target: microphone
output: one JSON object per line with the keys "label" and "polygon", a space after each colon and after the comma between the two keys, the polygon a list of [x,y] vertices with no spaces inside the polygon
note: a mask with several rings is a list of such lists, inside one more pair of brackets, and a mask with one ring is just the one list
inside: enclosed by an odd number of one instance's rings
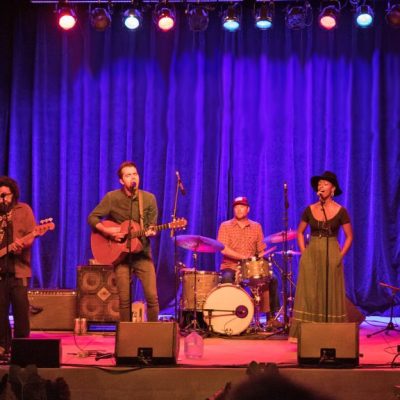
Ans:
{"label": "microphone", "polygon": [[136,188],[136,182],[133,182],[129,189],[132,194],[135,192]]}
{"label": "microphone", "polygon": [[176,174],[178,182],[179,188],[181,192],[182,195],[185,195],[186,193],[184,186],[180,177],[179,171],[176,171]]}
{"label": "microphone", "polygon": [[288,186],[286,182],[285,182],[283,186],[284,186],[284,192],[285,204],[285,208],[287,209],[289,208],[288,197]]}

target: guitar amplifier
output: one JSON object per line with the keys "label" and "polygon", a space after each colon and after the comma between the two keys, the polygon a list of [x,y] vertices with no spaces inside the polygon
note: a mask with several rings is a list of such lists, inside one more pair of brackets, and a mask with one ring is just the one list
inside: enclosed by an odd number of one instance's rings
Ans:
{"label": "guitar amplifier", "polygon": [[118,292],[116,284],[116,279],[113,266],[109,265],[92,265],[88,266],[79,266],[77,270],[78,294],[78,316],[92,322],[114,322],[119,321],[119,301]]}
{"label": "guitar amplifier", "polygon": [[63,289],[37,289],[28,291],[28,296],[30,307],[30,325],[32,330],[74,330],[74,321],[76,317],[77,305],[77,292],[73,290]]}

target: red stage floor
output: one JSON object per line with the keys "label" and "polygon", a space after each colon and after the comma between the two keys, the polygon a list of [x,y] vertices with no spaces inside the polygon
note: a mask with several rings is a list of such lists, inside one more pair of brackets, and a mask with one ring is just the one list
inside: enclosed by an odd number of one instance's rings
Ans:
{"label": "red stage floor", "polygon": [[[175,399],[200,399],[204,400],[228,381],[237,382],[244,378],[247,365],[252,361],[260,363],[276,363],[283,374],[294,380],[332,395],[339,400],[359,400],[367,398],[371,400],[398,399],[394,385],[400,385],[400,361],[396,357],[400,339],[400,333],[396,331],[377,334],[367,339],[367,335],[385,327],[389,320],[370,316],[360,327],[360,367],[348,369],[300,368],[297,362],[297,345],[289,342],[280,337],[244,337],[208,338],[204,339],[204,356],[200,359],[187,359],[184,354],[182,337],[177,365],[164,367],[146,368],[116,367],[114,358],[95,360],[97,353],[114,353],[115,334],[90,334],[75,336],[70,332],[32,332],[32,338],[60,338],[62,345],[62,369],[41,369],[41,375],[49,380],[62,375],[71,387],[72,399]],[[7,372],[7,365],[0,368],[0,376]]]}

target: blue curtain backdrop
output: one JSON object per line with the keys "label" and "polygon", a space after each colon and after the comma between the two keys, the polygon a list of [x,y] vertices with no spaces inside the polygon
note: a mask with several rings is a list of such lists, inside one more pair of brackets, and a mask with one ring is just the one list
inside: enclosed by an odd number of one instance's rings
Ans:
{"label": "blue curtain backdrop", "polygon": [[[310,177],[328,169],[336,172],[344,193],[337,201],[346,206],[351,215],[355,233],[354,244],[345,261],[347,290],[351,299],[369,313],[383,313],[390,304],[390,291],[380,286],[379,281],[400,287],[400,188],[400,32],[388,27],[384,21],[384,3],[376,9],[376,25],[367,31],[355,28],[349,10],[343,10],[339,28],[332,32],[322,31],[315,21],[308,29],[292,32],[285,27],[283,8],[278,6],[274,30],[260,33],[254,29],[250,11],[245,11],[242,31],[232,34],[221,30],[218,9],[212,13],[209,29],[202,34],[189,32],[185,15],[179,11],[176,30],[168,33],[157,32],[147,12],[144,28],[137,32],[129,32],[123,28],[117,7],[111,29],[101,34],[90,28],[87,9],[79,8],[79,24],[73,32],[62,32],[57,28],[53,8],[20,1],[4,6],[7,17],[0,27],[0,173],[12,176],[21,184],[22,200],[31,204],[38,219],[52,216],[58,228],[35,242],[33,287],[56,288],[76,288],[76,266],[87,264],[91,256],[87,216],[105,193],[120,186],[115,171],[122,160],[133,159],[139,166],[143,188],[156,194],[159,207],[159,222],[168,222],[171,217],[178,169],[188,194],[179,198],[178,215],[189,219],[188,233],[215,238],[220,222],[232,216],[231,201],[237,195],[248,196],[251,206],[251,218],[261,222],[266,235],[282,230],[284,215],[283,183],[287,182],[289,201],[288,219],[290,228],[296,229],[302,210],[316,198],[310,186]],[[168,232],[163,232],[153,242],[161,304],[164,309],[173,303],[174,294],[174,247]],[[201,255],[198,264],[203,271],[218,269],[219,256]],[[179,248],[179,260],[191,265],[191,254]],[[296,259],[292,268],[297,275]]]}

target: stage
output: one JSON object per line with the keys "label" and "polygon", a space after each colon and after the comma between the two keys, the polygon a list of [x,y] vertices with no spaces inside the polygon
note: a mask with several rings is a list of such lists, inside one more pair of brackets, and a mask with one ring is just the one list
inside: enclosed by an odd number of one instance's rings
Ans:
{"label": "stage", "polygon": [[[69,332],[32,332],[32,338],[61,339],[62,349],[62,368],[40,368],[40,374],[43,378],[52,379],[62,376],[69,385],[73,399],[196,399],[203,400],[211,396],[228,382],[236,383],[245,378],[245,371],[250,362],[277,364],[281,373],[295,381],[316,389],[337,399],[349,400],[366,399],[373,400],[396,399],[395,386],[400,384],[400,359],[396,360],[397,348],[400,343],[400,334],[395,331],[374,335],[368,338],[367,335],[387,326],[387,319],[370,317],[360,325],[359,344],[359,366],[355,368],[309,368],[299,367],[297,360],[297,344],[290,343],[281,336],[253,335],[226,337],[212,337],[204,339],[204,356],[200,359],[186,359],[184,352],[184,339],[180,338],[180,350],[176,365],[141,367],[116,366],[114,358],[96,359],[101,353],[114,353],[115,337],[114,333],[92,333],[76,336]],[[0,371],[1,376],[8,372],[8,365],[3,365]]]}

